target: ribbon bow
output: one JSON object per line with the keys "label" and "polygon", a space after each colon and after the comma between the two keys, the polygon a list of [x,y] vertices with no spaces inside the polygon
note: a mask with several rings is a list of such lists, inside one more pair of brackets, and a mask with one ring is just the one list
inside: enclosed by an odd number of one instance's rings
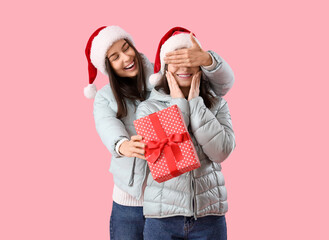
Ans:
{"label": "ribbon bow", "polygon": [[183,132],[185,133],[177,134],[179,133],[172,134],[168,137],[163,138],[159,140],[153,141],[149,141],[146,147],[145,146],[146,154],[151,156],[146,160],[152,163],[155,163],[159,157],[161,153],[164,148],[169,147],[171,150],[177,162],[178,162],[183,159],[183,156],[179,147],[177,143],[183,142],[189,139],[189,136],[187,132]]}

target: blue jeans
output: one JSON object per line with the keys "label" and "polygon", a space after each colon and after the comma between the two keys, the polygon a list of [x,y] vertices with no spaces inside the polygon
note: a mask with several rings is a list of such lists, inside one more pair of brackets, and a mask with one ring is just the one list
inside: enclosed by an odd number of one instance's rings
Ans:
{"label": "blue jeans", "polygon": [[225,216],[209,216],[201,217],[196,220],[192,217],[176,216],[178,217],[158,218],[147,218],[145,222],[144,231],[144,240],[166,240],[173,239],[190,240],[194,239],[203,240],[209,239],[210,240],[227,240],[227,234],[226,221]]}
{"label": "blue jeans", "polygon": [[112,211],[110,221],[110,240],[143,240],[143,232],[145,219],[143,215],[143,207],[124,206],[116,203],[113,201]]}

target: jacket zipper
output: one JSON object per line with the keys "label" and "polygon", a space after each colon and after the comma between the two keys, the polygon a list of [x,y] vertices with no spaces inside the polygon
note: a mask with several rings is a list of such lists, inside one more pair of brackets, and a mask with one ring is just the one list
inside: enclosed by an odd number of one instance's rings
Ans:
{"label": "jacket zipper", "polygon": [[[194,175],[194,170],[190,172],[191,176],[191,181],[192,197],[192,206],[194,219],[197,220],[197,208],[196,197],[195,195],[196,189]],[[191,127],[189,124],[188,128],[188,132],[192,132]],[[193,143],[193,140],[192,141]]]}
{"label": "jacket zipper", "polygon": [[196,193],[195,181],[193,171],[191,171],[191,179],[192,195],[193,215],[195,220],[197,220],[197,209],[196,200],[195,191]]}

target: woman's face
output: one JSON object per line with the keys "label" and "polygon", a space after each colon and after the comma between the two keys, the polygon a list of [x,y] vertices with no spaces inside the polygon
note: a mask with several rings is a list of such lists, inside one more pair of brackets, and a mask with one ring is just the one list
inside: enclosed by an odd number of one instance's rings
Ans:
{"label": "woman's face", "polygon": [[136,55],[134,49],[123,39],[121,39],[117,41],[108,49],[107,56],[112,67],[118,76],[123,77],[128,77],[132,78],[137,76],[139,70],[138,67]]}
{"label": "woman's face", "polygon": [[195,74],[200,70],[200,67],[174,67],[176,66],[172,64],[168,64],[168,71],[172,73],[176,80],[179,86],[179,87],[183,88],[190,87],[191,85],[192,79]]}

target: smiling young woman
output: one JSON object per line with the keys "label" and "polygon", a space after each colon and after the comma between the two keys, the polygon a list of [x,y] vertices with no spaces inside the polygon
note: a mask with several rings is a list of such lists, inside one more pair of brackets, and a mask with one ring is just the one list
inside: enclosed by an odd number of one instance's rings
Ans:
{"label": "smiling young woman", "polygon": [[144,240],[189,239],[206,239],[227,240],[227,235],[225,214],[227,210],[227,196],[224,179],[221,169],[221,164],[231,153],[235,147],[235,136],[233,131],[230,113],[226,101],[211,90],[209,82],[200,72],[201,67],[185,66],[178,67],[171,64],[164,64],[163,57],[167,51],[175,50],[190,46],[195,39],[191,34],[170,32],[161,39],[155,65],[160,64],[155,71],[162,75],[159,85],[152,90],[150,97],[139,105],[136,114],[138,119],[162,110],[173,105],[177,105],[181,111],[183,118],[200,161],[200,167],[164,182],[157,183],[149,173],[144,195],[144,214],[146,218],[144,230]]}

